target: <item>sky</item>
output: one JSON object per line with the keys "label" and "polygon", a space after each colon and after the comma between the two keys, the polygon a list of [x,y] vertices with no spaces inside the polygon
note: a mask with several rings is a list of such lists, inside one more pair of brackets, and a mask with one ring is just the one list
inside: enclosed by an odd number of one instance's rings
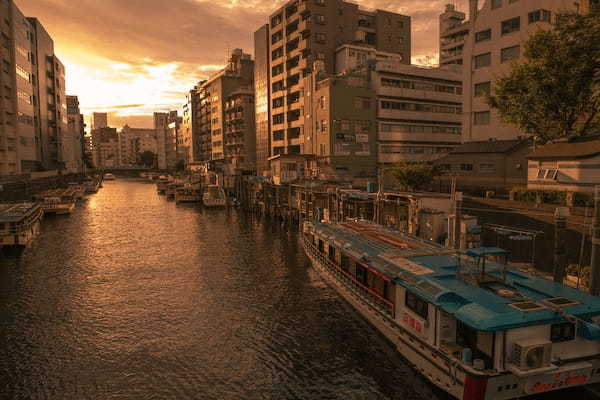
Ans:
{"label": "sky", "polygon": [[[221,69],[226,62],[229,49],[242,48],[248,53],[253,53],[253,32],[266,22],[269,15],[285,1],[281,0],[31,0],[14,0],[25,15],[38,18],[55,41],[55,53],[65,63],[67,80],[67,94],[78,95],[83,113],[87,115],[94,111],[109,113],[109,124],[115,128],[126,124],[141,128],[152,128],[152,112],[181,109],[187,92],[200,80]],[[438,17],[447,3],[453,3],[462,11],[466,11],[466,0],[359,0],[354,2],[365,8],[372,9],[377,8],[401,13],[412,17],[412,42],[413,62],[423,64],[437,61],[438,35]]]}

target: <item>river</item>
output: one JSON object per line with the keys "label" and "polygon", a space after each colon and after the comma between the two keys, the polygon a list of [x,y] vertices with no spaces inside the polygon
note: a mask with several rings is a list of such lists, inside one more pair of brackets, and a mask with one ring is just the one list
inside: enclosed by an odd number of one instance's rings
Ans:
{"label": "river", "polygon": [[82,202],[70,217],[45,218],[41,237],[18,259],[0,259],[0,398],[5,399],[326,399],[442,399],[446,397],[415,373],[384,339],[355,312],[309,267],[296,235],[272,224],[232,211],[202,211],[195,206],[179,206],[157,195],[153,184],[120,180],[106,183],[101,191]]}

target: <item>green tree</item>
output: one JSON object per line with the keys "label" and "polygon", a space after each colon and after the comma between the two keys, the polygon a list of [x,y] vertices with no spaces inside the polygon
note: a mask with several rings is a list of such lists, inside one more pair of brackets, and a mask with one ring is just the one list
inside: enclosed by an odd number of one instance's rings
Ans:
{"label": "green tree", "polygon": [[560,137],[571,138],[600,132],[600,14],[597,10],[587,15],[571,14],[558,15],[556,24],[552,30],[540,30],[533,34],[525,45],[524,58],[523,62],[513,64],[511,72],[507,75],[498,79],[494,86],[494,94],[487,97],[489,105],[498,111],[503,121],[535,137],[540,144]]}
{"label": "green tree", "polygon": [[149,167],[153,167],[155,163],[156,156],[157,155],[150,151],[145,151],[139,155],[139,159],[138,164],[144,166]]}
{"label": "green tree", "polygon": [[422,163],[415,164],[403,163],[398,164],[390,170],[390,174],[395,178],[400,189],[406,191],[415,191],[422,190],[433,182],[435,178],[440,175],[440,170],[434,166]]}

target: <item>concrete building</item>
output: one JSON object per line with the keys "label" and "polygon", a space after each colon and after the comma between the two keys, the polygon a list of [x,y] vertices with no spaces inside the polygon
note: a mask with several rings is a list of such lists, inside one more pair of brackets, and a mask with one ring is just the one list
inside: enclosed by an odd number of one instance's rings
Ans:
{"label": "concrete building", "polygon": [[4,94],[4,99],[0,105],[0,175],[25,173],[43,170],[65,169],[65,160],[71,157],[63,151],[62,140],[68,135],[65,87],[65,73],[63,65],[54,54],[54,42],[37,19],[25,17],[12,0],[6,0],[0,4],[0,14],[4,22],[1,28],[3,45],[2,49],[3,67],[0,79]]}
{"label": "concrete building", "polygon": [[158,151],[156,132],[154,129],[148,129],[132,128],[127,125],[125,125],[119,133],[119,166],[130,167],[138,166],[140,161],[140,155],[145,152],[149,151],[156,155]]}
{"label": "concrete building", "polygon": [[[363,44],[385,52],[398,53],[406,64],[410,64],[411,48],[410,17],[380,10],[370,11],[360,9],[358,5],[340,0],[292,0],[271,14],[268,25],[262,26],[255,34],[256,81],[257,124],[258,128],[257,149],[257,164],[263,173],[268,159],[283,147],[283,154],[311,151],[315,145],[306,141],[305,128],[316,123],[305,110],[309,108],[314,83],[311,79],[314,61],[323,61],[325,73],[333,74],[335,70],[335,50],[342,44]],[[268,142],[270,148],[268,156],[264,150]],[[268,141],[266,135],[267,127],[269,131]]]}
{"label": "concrete building", "polygon": [[91,126],[91,130],[99,129],[108,127],[108,115],[109,114],[105,113],[94,112],[92,115]]}
{"label": "concrete building", "polygon": [[557,13],[570,11],[585,13],[589,12],[589,0],[572,1],[568,0],[486,0],[481,9],[479,0],[470,0],[469,21],[463,21],[461,14],[452,7],[447,7],[445,13],[440,18],[440,27],[448,29],[440,31],[441,63],[459,63],[462,56],[464,93],[463,104],[463,142],[493,139],[500,140],[513,140],[525,135],[515,128],[502,123],[498,114],[487,105],[485,95],[492,90],[496,78],[509,72],[513,63],[517,62],[521,59],[524,45],[530,35],[541,29],[550,29],[555,21]]}
{"label": "concrete building", "polygon": [[161,112],[155,112],[153,116],[154,131],[155,131],[157,142],[157,166],[159,169],[166,170],[167,168],[167,130],[169,114]]}
{"label": "concrete building", "polygon": [[98,168],[113,168],[119,166],[120,162],[120,149],[119,136],[116,129],[107,127],[105,128],[100,128],[92,130],[93,164]]}
{"label": "concrete building", "polygon": [[183,148],[178,150],[178,142],[183,143],[182,133],[180,129],[182,122],[182,118],[178,116],[178,111],[172,111],[165,113],[154,113],[154,131],[156,132],[158,169],[174,169],[180,159],[179,152],[183,153]]}
{"label": "concrete building", "polygon": [[85,126],[84,117],[80,110],[78,96],[67,96],[67,107],[68,129],[68,140],[64,141],[62,145],[68,145],[69,149],[63,151],[71,155],[67,163],[67,170],[74,172],[84,172],[84,144]]}
{"label": "concrete building", "polygon": [[256,170],[256,147],[254,89],[251,86],[247,87],[241,87],[237,90],[233,91],[226,99],[224,111],[224,151],[226,162],[231,165],[236,169],[249,170]]}

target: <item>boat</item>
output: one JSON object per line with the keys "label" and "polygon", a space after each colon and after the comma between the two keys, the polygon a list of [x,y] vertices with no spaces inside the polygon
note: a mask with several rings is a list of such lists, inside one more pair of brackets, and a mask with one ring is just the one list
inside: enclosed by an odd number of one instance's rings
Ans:
{"label": "boat", "polygon": [[92,194],[97,193],[100,187],[100,183],[99,180],[89,177],[88,177],[84,180],[83,185],[85,188],[85,193],[88,194]]}
{"label": "boat", "polygon": [[175,200],[176,192],[177,188],[181,187],[184,184],[180,182],[172,182],[168,184],[167,185],[165,192],[167,200]]}
{"label": "boat", "polygon": [[18,203],[0,203],[0,248],[8,247],[23,248],[27,248],[39,234],[43,215],[43,209],[39,203],[29,202],[20,202]]}
{"label": "boat", "polygon": [[86,190],[86,186],[82,184],[74,183],[69,183],[69,188],[72,190],[76,200],[83,200],[85,196]]}
{"label": "boat", "polygon": [[59,215],[70,214],[75,207],[76,200],[74,192],[69,189],[53,189],[55,190],[50,190],[37,195],[36,198],[41,201],[44,214],[52,214]]}
{"label": "boat", "polygon": [[109,181],[116,180],[116,178],[113,174],[109,173],[105,173],[103,178],[105,181]]}
{"label": "boat", "polygon": [[391,342],[416,370],[431,382],[457,399],[474,400],[504,400],[600,382],[600,298],[570,287],[512,269],[507,264],[509,253],[501,248],[476,248],[463,251],[452,250],[422,239],[361,220],[349,220],[335,223],[304,221],[302,229],[303,248],[311,263],[324,280]]}
{"label": "boat", "polygon": [[185,184],[184,186],[181,186],[176,189],[175,198],[176,203],[181,203],[200,202],[202,199],[201,193],[199,188],[193,185],[189,184]]}
{"label": "boat", "polygon": [[171,183],[171,179],[165,176],[161,176],[156,183],[157,193],[161,195],[167,194],[166,193],[167,188],[170,183]]}
{"label": "boat", "polygon": [[227,198],[224,190],[220,186],[216,185],[209,185],[204,187],[202,198],[203,203],[204,207],[211,208],[216,208],[225,207],[227,204]]}

